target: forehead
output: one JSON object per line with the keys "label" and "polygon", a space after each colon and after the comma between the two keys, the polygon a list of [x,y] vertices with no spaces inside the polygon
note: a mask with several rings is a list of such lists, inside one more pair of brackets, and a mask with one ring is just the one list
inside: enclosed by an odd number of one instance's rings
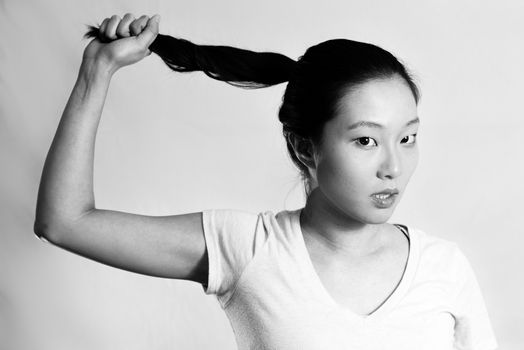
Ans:
{"label": "forehead", "polygon": [[372,80],[355,86],[347,90],[338,101],[336,111],[336,115],[332,122],[336,128],[345,128],[359,121],[368,121],[377,123],[382,125],[387,129],[394,129],[403,126],[417,115],[417,107],[415,99],[407,83],[404,79],[397,77]]}

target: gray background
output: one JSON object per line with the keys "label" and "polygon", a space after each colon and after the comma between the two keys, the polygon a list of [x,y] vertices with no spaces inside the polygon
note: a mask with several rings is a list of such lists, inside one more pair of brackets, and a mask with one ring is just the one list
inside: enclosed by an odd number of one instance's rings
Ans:
{"label": "gray background", "polygon": [[[310,1],[85,1],[0,1],[0,275],[0,343],[13,349],[127,349],[235,349],[234,336],[227,319],[214,297],[205,295],[200,285],[193,282],[154,278],[112,268],[39,241],[32,232],[37,191],[43,163],[62,112],[75,81],[86,40],[81,40],[86,24],[95,24],[114,14],[161,14],[160,32],[202,44],[229,45],[259,51],[276,51],[297,59],[312,44],[338,37],[374,43],[396,54],[417,75],[423,94],[419,109],[421,124],[419,129],[420,163],[391,221],[411,225],[432,234],[458,243],[470,260],[476,272],[501,349],[516,350],[523,346],[524,298],[522,204],[524,194],[523,133],[522,107],[524,8],[521,1],[364,1],[332,1],[327,4]],[[116,73],[112,81],[97,137],[94,180],[97,207],[150,215],[167,215],[213,208],[235,208],[255,211],[301,208],[305,201],[297,172],[288,158],[277,115],[285,84],[259,90],[243,90],[211,79],[201,73],[182,74],[171,72],[155,54]]]}

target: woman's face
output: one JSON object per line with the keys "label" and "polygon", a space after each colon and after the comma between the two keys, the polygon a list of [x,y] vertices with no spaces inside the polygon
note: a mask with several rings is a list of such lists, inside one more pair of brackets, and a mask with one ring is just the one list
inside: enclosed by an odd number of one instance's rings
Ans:
{"label": "woman's face", "polygon": [[[374,80],[362,84],[345,94],[340,101],[338,112],[335,118],[326,123],[323,132],[323,142],[317,149],[315,159],[316,169],[315,173],[318,189],[330,203],[349,216],[361,222],[377,224],[387,222],[399,201],[418,163],[418,147],[415,134],[418,130],[417,106],[413,95],[407,84],[402,78],[396,76],[390,79]],[[391,204],[380,204],[373,199],[372,195],[387,189],[397,189],[398,193]]]}

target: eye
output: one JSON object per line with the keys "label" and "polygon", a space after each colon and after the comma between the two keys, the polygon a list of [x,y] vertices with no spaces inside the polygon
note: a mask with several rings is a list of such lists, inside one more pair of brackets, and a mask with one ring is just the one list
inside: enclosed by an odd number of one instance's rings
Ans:
{"label": "eye", "polygon": [[412,137],[412,142],[404,142],[407,144],[415,144],[416,140],[416,138],[417,134],[412,134],[402,139],[403,140],[405,140],[409,138],[410,137]]}
{"label": "eye", "polygon": [[371,140],[376,144],[375,140],[369,137],[361,137],[357,139],[356,139],[359,144],[363,146],[368,146],[371,144],[369,144]]}

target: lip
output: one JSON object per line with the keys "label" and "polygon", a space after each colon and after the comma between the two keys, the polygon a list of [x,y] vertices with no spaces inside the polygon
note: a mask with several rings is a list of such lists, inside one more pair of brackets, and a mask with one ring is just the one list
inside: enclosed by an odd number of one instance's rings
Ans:
{"label": "lip", "polygon": [[381,192],[378,194],[386,194],[391,193],[388,197],[384,198],[381,198],[375,195],[375,194],[370,196],[372,199],[372,201],[376,207],[384,209],[387,208],[391,207],[395,203],[397,198],[397,194],[392,191],[384,191],[386,192]]}
{"label": "lip", "polygon": [[394,188],[390,189],[386,189],[380,192],[374,193],[371,196],[382,194],[389,195],[393,194],[397,194],[399,193],[398,189]]}

